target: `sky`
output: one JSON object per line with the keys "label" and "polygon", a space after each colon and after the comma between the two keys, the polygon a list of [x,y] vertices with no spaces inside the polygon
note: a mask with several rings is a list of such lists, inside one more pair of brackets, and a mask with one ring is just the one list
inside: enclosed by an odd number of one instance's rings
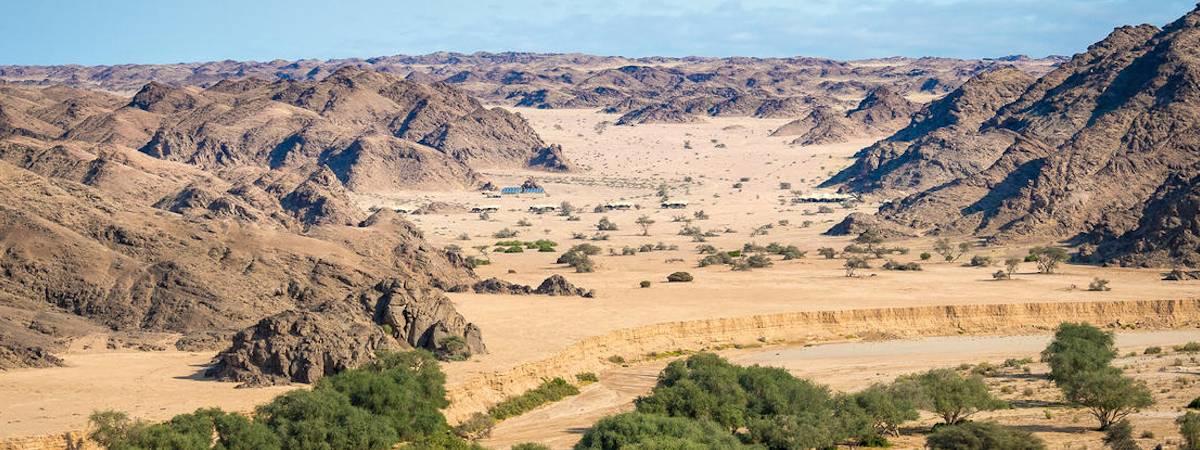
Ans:
{"label": "sky", "polygon": [[1195,8],[1195,0],[498,0],[42,0],[5,0],[0,17],[0,64],[83,64],[164,63],[226,60],[321,59],[431,53],[437,51],[527,51],[629,56],[807,56],[852,59],[893,56],[994,57],[1016,54],[1036,56],[1075,54],[1119,26],[1146,23],[1162,26]]}

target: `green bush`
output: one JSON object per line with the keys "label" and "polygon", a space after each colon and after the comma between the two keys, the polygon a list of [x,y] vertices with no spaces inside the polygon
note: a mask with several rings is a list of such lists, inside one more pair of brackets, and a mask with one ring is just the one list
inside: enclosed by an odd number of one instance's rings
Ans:
{"label": "green bush", "polygon": [[1200,342],[1189,342],[1183,345],[1175,347],[1175,350],[1180,352],[1191,353],[1200,352]]}
{"label": "green bush", "polygon": [[577,382],[584,383],[594,383],[599,381],[598,376],[593,372],[583,372],[575,375]]}
{"label": "green bush", "polygon": [[521,443],[511,447],[511,450],[550,450],[550,447],[537,443]]}
{"label": "green bush", "polygon": [[152,425],[131,421],[123,412],[97,412],[91,416],[93,432],[88,436],[108,449],[132,450],[153,449],[222,449],[226,450],[277,449],[391,449],[401,442],[411,442],[411,449],[479,449],[452,435],[441,412],[448,404],[445,398],[444,377],[433,355],[423,351],[401,353],[381,353],[373,363],[324,378],[308,390],[297,390],[284,394],[257,408],[253,419],[215,409],[200,409],[193,413],[179,415],[167,422]]}
{"label": "green bush", "polygon": [[940,427],[926,438],[926,446],[932,450],[1038,450],[1045,449],[1045,445],[1042,440],[1028,433],[988,422],[971,422],[958,425]]}
{"label": "green bush", "polygon": [[608,417],[601,420],[584,434],[580,442],[575,445],[575,450],[670,449],[688,450],[693,449],[730,450],[752,448],[746,446],[726,430],[712,422],[634,412]]}
{"label": "green bush", "polygon": [[1190,411],[1177,419],[1177,424],[1179,425],[1180,433],[1183,439],[1183,444],[1180,448],[1184,450],[1200,450],[1200,414]]}
{"label": "green bush", "polygon": [[647,280],[644,280],[639,283],[640,288],[649,288],[652,286],[652,282]]}
{"label": "green bush", "polygon": [[1161,347],[1157,346],[1153,346],[1145,349],[1143,353],[1145,355],[1154,355],[1161,354],[1163,350]]}
{"label": "green bush", "polygon": [[472,415],[454,428],[454,433],[463,439],[474,440],[482,439],[490,436],[496,424],[496,419],[489,415],[477,412]]}
{"label": "green bush", "polygon": [[551,403],[579,393],[579,389],[561,378],[556,378],[544,382],[539,386],[520,395],[506,399],[490,408],[488,414],[498,420],[517,416],[534,409],[544,404]]}

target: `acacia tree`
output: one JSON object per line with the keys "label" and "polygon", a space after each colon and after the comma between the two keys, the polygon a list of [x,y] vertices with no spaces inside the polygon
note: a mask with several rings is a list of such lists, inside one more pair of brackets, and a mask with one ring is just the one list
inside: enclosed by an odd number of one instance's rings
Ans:
{"label": "acacia tree", "polygon": [[1141,450],[1141,448],[1136,442],[1133,437],[1133,426],[1126,420],[1122,420],[1113,424],[1107,431],[1103,439],[1103,441],[1107,447],[1113,450]]}
{"label": "acacia tree", "polygon": [[1065,391],[1079,382],[1078,378],[1087,373],[1107,367],[1116,355],[1113,335],[1089,324],[1064,322],[1059,326],[1052,341],[1042,353],[1042,360],[1050,366],[1052,380]]}
{"label": "acacia tree", "polygon": [[1154,403],[1151,393],[1144,383],[1123,375],[1119,369],[1112,367],[1088,372],[1077,378],[1077,382],[1068,387],[1065,391],[1068,400],[1087,409],[1099,422],[1099,431],[1107,430],[1113,424],[1142,408],[1150,406]]}
{"label": "acacia tree", "polygon": [[642,228],[642,236],[649,236],[649,232],[650,226],[657,222],[645,215],[641,216],[634,222]]}
{"label": "acacia tree", "polygon": [[1060,264],[1068,259],[1069,255],[1067,251],[1061,248],[1047,246],[1045,247],[1036,247],[1030,250],[1029,255],[1037,262],[1039,273],[1046,274],[1053,274]]}
{"label": "acacia tree", "polygon": [[882,233],[878,229],[870,228],[859,234],[854,240],[855,243],[865,245],[869,251],[874,251],[874,246],[884,242],[884,238]]}
{"label": "acacia tree", "polygon": [[936,369],[920,374],[907,376],[898,380],[899,392],[905,392],[916,400],[916,404],[919,408],[936,413],[947,425],[956,425],[964,422],[971,416],[981,411],[995,410],[1007,406],[1004,402],[992,396],[981,376],[964,376],[952,369]]}

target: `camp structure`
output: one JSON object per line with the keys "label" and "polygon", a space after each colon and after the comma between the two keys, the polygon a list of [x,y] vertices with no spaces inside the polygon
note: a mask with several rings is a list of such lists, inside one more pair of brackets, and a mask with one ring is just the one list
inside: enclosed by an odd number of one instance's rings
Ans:
{"label": "camp structure", "polygon": [[610,202],[603,205],[604,210],[629,210],[634,208],[636,206],[634,204],[627,202]]}
{"label": "camp structure", "polygon": [[498,212],[500,209],[500,207],[495,205],[482,205],[480,206],[476,206],[471,209],[471,213],[489,213]]}
{"label": "camp structure", "polygon": [[682,209],[687,208],[689,202],[678,200],[669,200],[661,202],[661,208],[666,209]]}

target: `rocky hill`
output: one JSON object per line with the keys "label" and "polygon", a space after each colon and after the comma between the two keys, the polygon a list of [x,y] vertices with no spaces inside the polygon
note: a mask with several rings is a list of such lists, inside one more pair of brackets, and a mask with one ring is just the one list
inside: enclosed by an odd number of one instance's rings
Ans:
{"label": "rocky hill", "polygon": [[[1193,235],[1194,211],[1188,207],[1200,163],[1200,133],[1197,129],[1200,67],[1196,62],[1200,49],[1200,12],[1196,10],[1161,30],[1152,26],[1123,27],[1037,81],[979,126],[911,128],[888,140],[893,143],[938,140],[937,133],[947,133],[949,144],[915,149],[937,148],[937,160],[920,158],[883,148],[865,151],[847,180],[852,188],[922,187],[955,177],[885,206],[878,215],[888,221],[941,233],[973,233],[999,239],[1057,238],[1098,245],[1101,253],[1084,255],[1096,260],[1129,263],[1175,260],[1197,261]],[[1024,82],[1011,73],[1002,84],[992,80],[993,94],[982,96],[1000,103]],[[939,167],[942,160],[958,164],[949,170]]]}
{"label": "rocky hill", "polygon": [[1035,79],[1016,68],[1001,68],[976,76],[945,97],[932,102],[915,115],[910,124],[893,135],[861,151],[854,164],[825,183],[825,187],[843,184],[846,191],[885,194],[913,192],[932,188],[944,183],[980,172],[994,162],[1003,143],[983,142],[989,140],[1004,140],[1003,136],[992,133],[977,133],[982,124],[995,115],[999,108],[1016,100]]}
{"label": "rocky hill", "polygon": [[771,136],[799,136],[790,143],[801,146],[841,143],[855,138],[890,133],[904,126],[918,109],[917,105],[885,86],[873,90],[854,108],[843,113],[827,106],[820,106],[813,108],[803,117],[787,123],[772,132]]}
{"label": "rocky hill", "polygon": [[350,200],[351,192],[475,185],[477,167],[533,167],[568,170],[561,147],[544,143],[519,115],[487,107],[458,89],[442,84],[425,84],[367,70],[343,68],[318,81],[223,80],[205,89],[149,82],[130,98],[69,87],[0,86],[0,275],[0,368],[56,365],[56,355],[75,337],[100,332],[112,333],[116,342],[150,333],[179,336],[176,346],[183,349],[225,349],[211,375],[255,385],[295,381],[308,382],[367,360],[379,349],[418,347],[442,352],[452,337],[455,351],[485,352],[480,330],[457,313],[442,291],[466,289],[478,281],[462,256],[430,246],[414,226],[388,209],[368,215]]}

